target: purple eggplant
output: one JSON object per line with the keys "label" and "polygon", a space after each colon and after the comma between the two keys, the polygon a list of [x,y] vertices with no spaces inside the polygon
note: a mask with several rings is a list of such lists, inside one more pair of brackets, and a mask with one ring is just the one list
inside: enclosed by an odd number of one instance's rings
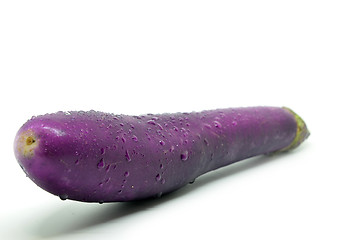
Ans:
{"label": "purple eggplant", "polygon": [[167,114],[150,114],[137,116],[119,115],[95,111],[82,111],[60,112],[33,117],[22,126],[16,136],[14,146],[15,154],[19,164],[29,178],[43,189],[64,199],[68,199],[86,202],[114,202],[138,200],[158,196],[178,189],[193,181],[199,176],[208,172],[241,160],[261,154],[270,154],[287,151],[300,145],[309,135],[306,125],[300,117],[288,108],[270,107],[248,107],[211,110],[199,112]]}

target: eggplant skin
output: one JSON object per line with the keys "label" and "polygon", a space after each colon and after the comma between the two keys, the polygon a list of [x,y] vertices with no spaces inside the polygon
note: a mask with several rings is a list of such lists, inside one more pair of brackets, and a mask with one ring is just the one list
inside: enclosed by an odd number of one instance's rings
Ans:
{"label": "eggplant skin", "polygon": [[289,109],[277,107],[246,107],[211,110],[199,112],[166,114],[150,114],[137,116],[119,115],[95,111],[82,111],[60,112],[33,117],[22,126],[16,135],[14,145],[15,155],[21,167],[30,179],[43,189],[64,199],[68,199],[86,202],[116,202],[136,200],[159,196],[177,189],[193,181],[200,175],[249,157],[289,150],[296,147],[310,135],[302,119]]}

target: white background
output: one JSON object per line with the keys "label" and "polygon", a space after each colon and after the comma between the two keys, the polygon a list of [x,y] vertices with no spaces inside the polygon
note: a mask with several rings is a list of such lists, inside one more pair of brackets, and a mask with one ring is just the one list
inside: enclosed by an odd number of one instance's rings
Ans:
{"label": "white background", "polygon": [[[13,0],[0,2],[0,100],[1,108],[0,229],[0,239],[189,239],[362,239],[362,204],[361,110],[362,50],[362,1],[337,0],[275,1],[203,1],[197,0],[169,1],[23,1]],[[193,184],[158,200],[135,203],[94,204],[64,201],[40,189],[26,177],[16,162],[12,147],[16,132],[30,116],[61,110],[96,110],[133,115],[147,113],[179,112],[232,107],[255,106],[259,105],[288,106],[303,117],[311,131],[311,137],[299,148],[292,152],[272,157],[256,157],[202,176]]]}

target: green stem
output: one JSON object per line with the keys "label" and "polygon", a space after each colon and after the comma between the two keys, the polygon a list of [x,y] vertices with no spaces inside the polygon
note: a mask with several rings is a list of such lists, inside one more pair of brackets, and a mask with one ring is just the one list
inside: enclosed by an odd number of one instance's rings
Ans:
{"label": "green stem", "polygon": [[285,152],[293,149],[299,146],[303,141],[309,137],[310,133],[305,123],[302,118],[293,111],[290,109],[286,107],[282,107],[286,110],[292,114],[295,118],[297,124],[296,135],[294,139],[291,143],[291,144],[286,147],[276,151],[273,153]]}

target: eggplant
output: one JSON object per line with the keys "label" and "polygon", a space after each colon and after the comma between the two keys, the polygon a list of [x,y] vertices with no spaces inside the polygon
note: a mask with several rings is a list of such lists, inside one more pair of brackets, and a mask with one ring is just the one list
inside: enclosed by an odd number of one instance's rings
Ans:
{"label": "eggplant", "polygon": [[290,150],[300,145],[310,134],[303,120],[290,109],[282,107],[245,107],[211,110],[198,112],[182,113],[149,114],[136,116],[106,113],[98,111],[80,111],[60,112],[33,117],[24,124],[16,134],[14,146],[15,155],[19,164],[29,178],[41,188],[61,198],[85,202],[122,202],[157,197],[176,190],[195,180],[199,176],[224,166],[261,154],[273,154]]}

